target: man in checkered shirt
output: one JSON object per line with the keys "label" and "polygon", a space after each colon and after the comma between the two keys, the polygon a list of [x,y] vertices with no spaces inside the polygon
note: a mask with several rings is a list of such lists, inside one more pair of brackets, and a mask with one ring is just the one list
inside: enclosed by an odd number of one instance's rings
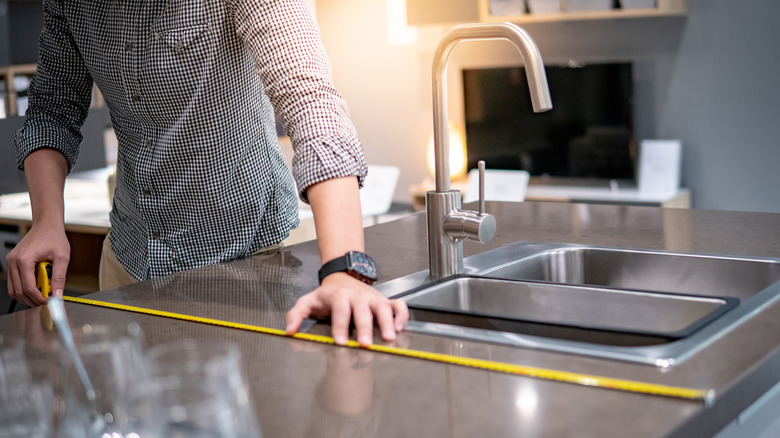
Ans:
{"label": "man in checkered shirt", "polygon": [[[93,82],[101,89],[119,141],[116,188],[111,215],[112,228],[104,248],[102,265],[108,260],[117,263],[129,283],[245,256],[280,243],[297,224],[297,196],[310,203],[315,219],[321,259],[326,262],[353,250],[362,251],[364,245],[358,188],[366,174],[366,163],[344,101],[332,85],[330,68],[308,0],[125,0],[99,1],[43,0],[45,23],[41,37],[38,69],[31,86],[26,122],[16,136],[18,165],[26,171],[33,211],[33,227],[9,256],[9,295],[31,305],[46,304],[33,279],[35,261],[53,260],[52,288],[58,296],[62,293],[70,251],[63,224],[63,184],[78,155],[81,126],[88,112]],[[333,334],[339,344],[346,342],[350,318],[354,318],[360,344],[371,344],[373,317],[378,321],[384,339],[391,341],[409,318],[404,303],[386,299],[374,289],[341,271],[324,278],[319,288],[299,299],[288,315],[288,332],[296,331],[306,316],[332,314]],[[274,123],[274,109],[296,149],[292,170],[299,194],[281,155]]]}

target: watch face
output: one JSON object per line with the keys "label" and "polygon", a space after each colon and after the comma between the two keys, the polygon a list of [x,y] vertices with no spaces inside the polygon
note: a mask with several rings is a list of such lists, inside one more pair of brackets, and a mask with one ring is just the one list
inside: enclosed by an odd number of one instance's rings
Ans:
{"label": "watch face", "polygon": [[373,259],[365,253],[354,251],[350,252],[351,265],[350,269],[351,273],[361,280],[370,284],[376,281],[377,277],[376,268]]}

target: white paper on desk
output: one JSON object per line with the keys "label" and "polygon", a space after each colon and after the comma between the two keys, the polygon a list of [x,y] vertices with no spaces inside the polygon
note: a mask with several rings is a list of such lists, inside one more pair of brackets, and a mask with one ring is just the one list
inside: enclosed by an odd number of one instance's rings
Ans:
{"label": "white paper on desk", "polygon": [[[530,177],[530,175],[527,171],[517,170],[507,170],[485,169],[485,200],[519,202],[524,202]],[[462,202],[465,203],[479,200],[479,175],[477,169],[472,169],[468,175],[468,186]]]}
{"label": "white paper on desk", "polygon": [[682,145],[680,140],[645,140],[641,142],[639,177],[639,192],[668,193],[677,192],[680,186],[681,160],[681,153]]}

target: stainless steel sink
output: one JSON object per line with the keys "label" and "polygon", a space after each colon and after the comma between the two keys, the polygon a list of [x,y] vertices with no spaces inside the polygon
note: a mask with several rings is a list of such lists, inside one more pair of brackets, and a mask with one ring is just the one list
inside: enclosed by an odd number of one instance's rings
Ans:
{"label": "stainless steel sink", "polygon": [[554,243],[518,242],[464,259],[466,275],[433,283],[424,271],[379,285],[378,289],[386,295],[406,299],[413,318],[407,327],[408,331],[523,347],[544,349],[667,366],[683,361],[744,321],[780,296],[780,260],[772,259],[677,253]]}
{"label": "stainless steel sink", "polygon": [[490,263],[493,267],[481,270],[479,274],[509,279],[537,280],[570,284],[593,285],[617,288],[639,289],[698,295],[710,295],[748,299],[780,279],[780,264],[770,261],[751,259],[630,250],[626,249],[573,246],[547,249],[527,257],[506,261],[507,254],[494,253],[495,263]]}
{"label": "stainless steel sink", "polygon": [[707,297],[642,291],[509,280],[475,276],[456,276],[412,291],[402,296],[418,320],[454,323],[463,326],[492,327],[511,332],[527,332],[532,330],[557,338],[581,340],[590,342],[623,345],[643,345],[667,342],[687,336],[736,305],[739,300],[732,298]]}

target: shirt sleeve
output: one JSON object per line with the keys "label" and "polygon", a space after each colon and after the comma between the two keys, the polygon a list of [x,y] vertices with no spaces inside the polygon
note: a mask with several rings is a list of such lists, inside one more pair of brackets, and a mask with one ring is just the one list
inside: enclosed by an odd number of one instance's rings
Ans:
{"label": "shirt sleeve", "polygon": [[41,148],[52,148],[61,152],[66,158],[69,173],[77,158],[82,137],[80,129],[88,113],[91,100],[92,80],[76,47],[60,7],[59,0],[43,0],[44,26],[40,37],[38,66],[29,89],[29,104],[24,125],[15,135],[17,165],[22,171],[25,158],[32,152]]}
{"label": "shirt sleeve", "polygon": [[233,0],[237,32],[252,53],[258,73],[262,79],[268,95],[294,147],[293,174],[302,199],[306,202],[306,189],[313,184],[328,179],[347,176],[357,176],[361,187],[367,170],[363,152],[345,102],[334,86],[329,62],[321,42],[319,30],[313,13],[306,0]]}

